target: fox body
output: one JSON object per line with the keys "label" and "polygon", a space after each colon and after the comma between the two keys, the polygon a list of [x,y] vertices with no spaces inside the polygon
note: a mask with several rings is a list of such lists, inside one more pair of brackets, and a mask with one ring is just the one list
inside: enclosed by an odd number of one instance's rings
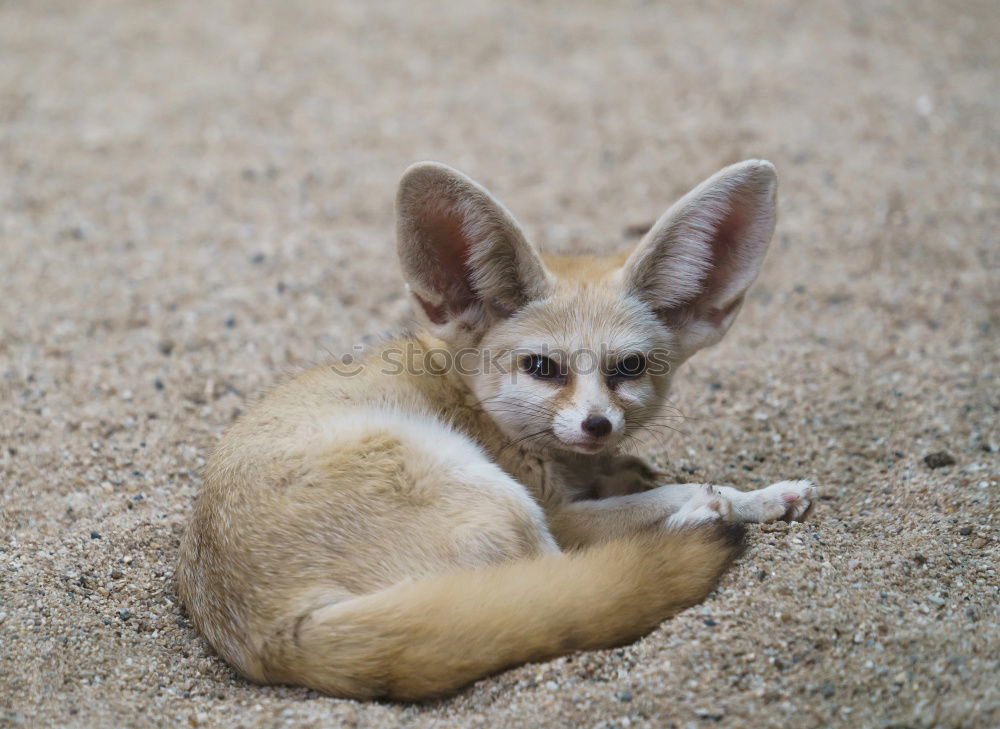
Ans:
{"label": "fox body", "polygon": [[[270,392],[229,429],[212,457],[180,550],[179,593],[197,628],[225,660],[253,681],[302,684],[336,696],[414,700],[451,693],[468,682],[519,663],[634,640],[680,609],[704,599],[741,547],[742,522],[802,517],[817,493],[809,481],[785,481],[752,493],[703,484],[661,484],[655,470],[619,449],[643,430],[658,427],[672,374],[695,351],[718,341],[732,323],[763,260],[775,223],[776,176],[769,162],[749,161],[722,170],[672,206],[633,250],[618,257],[540,256],[508,211],[482,187],[443,164],[421,163],[406,170],[397,197],[398,251],[420,326],[414,333],[381,342],[350,374],[334,366],[315,367]],[[407,365],[387,371],[404,351]]]}

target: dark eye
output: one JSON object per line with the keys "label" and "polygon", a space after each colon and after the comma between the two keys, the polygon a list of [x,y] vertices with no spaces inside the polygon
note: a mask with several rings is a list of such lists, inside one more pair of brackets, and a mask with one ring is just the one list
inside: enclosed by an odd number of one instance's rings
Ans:
{"label": "dark eye", "polygon": [[519,363],[522,370],[533,377],[544,380],[550,380],[556,382],[565,382],[566,378],[566,374],[555,360],[541,355],[529,355],[522,358]]}
{"label": "dark eye", "polygon": [[627,356],[620,360],[610,375],[611,379],[633,379],[642,375],[646,369],[646,361],[645,357],[639,354],[633,354]]}

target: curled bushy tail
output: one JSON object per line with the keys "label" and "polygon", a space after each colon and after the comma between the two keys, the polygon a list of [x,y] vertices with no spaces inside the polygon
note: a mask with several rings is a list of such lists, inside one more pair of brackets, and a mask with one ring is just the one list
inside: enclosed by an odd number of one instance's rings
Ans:
{"label": "curled bushy tail", "polygon": [[481,677],[527,661],[546,659],[580,649],[604,648],[634,640],[680,610],[705,598],[742,547],[743,528],[726,524],[674,532],[648,533],[605,543],[580,551],[551,554],[529,560],[454,572],[391,586],[374,593],[325,606],[291,617],[261,648],[264,681],[299,683],[339,697],[417,700],[447,694]]}

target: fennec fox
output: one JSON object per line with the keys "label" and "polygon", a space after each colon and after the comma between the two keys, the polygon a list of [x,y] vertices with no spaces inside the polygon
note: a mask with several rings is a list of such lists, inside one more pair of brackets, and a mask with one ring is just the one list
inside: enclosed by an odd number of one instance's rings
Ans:
{"label": "fennec fox", "polygon": [[786,481],[752,492],[699,484],[658,485],[656,471],[617,449],[657,421],[674,370],[696,351],[718,341],[732,323],[761,264],[775,225],[776,176],[770,162],[751,160],[724,169],[674,204],[630,253],[612,257],[539,255],[508,211],[483,188],[448,166],[421,162],[405,171],[397,196],[398,253],[421,326],[413,333],[380,343],[351,372],[335,365],[313,368],[270,392],[230,428],[212,457],[180,552],[179,592],[197,628],[225,660],[253,681],[301,684],[340,697],[416,700],[451,693],[471,681],[519,663],[631,641],[708,594],[741,546],[742,522],[802,517],[817,494],[809,481]]}

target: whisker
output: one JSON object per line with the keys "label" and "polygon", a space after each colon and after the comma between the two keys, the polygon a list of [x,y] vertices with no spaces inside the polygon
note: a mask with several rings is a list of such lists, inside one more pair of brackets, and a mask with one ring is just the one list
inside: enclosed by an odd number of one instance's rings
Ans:
{"label": "whisker", "polygon": [[527,441],[549,433],[549,428],[545,428],[544,430],[539,431],[523,436],[512,441],[499,450],[498,455],[504,453],[509,448],[518,445]]}

